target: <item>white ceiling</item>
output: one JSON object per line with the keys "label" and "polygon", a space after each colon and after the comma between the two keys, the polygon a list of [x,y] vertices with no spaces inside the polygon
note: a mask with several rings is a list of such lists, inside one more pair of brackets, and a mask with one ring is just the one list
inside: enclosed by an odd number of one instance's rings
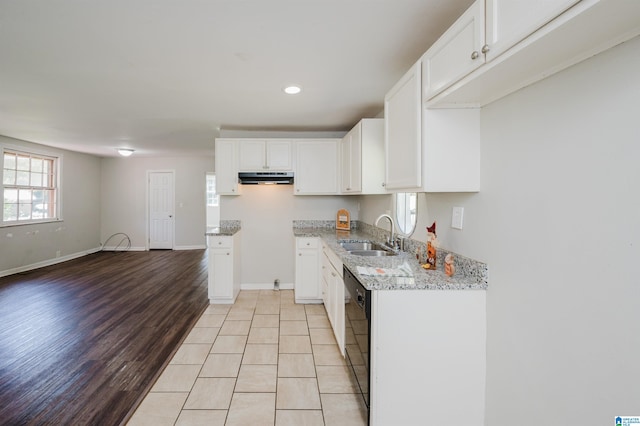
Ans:
{"label": "white ceiling", "polygon": [[[45,0],[0,0],[0,135],[102,156],[115,156],[117,147],[130,147],[143,156],[213,154],[213,139],[223,130],[320,131],[341,131],[350,129],[360,118],[377,116],[382,110],[384,94],[470,4],[472,0]],[[304,92],[295,96],[285,95],[281,89],[291,82],[301,84]]]}

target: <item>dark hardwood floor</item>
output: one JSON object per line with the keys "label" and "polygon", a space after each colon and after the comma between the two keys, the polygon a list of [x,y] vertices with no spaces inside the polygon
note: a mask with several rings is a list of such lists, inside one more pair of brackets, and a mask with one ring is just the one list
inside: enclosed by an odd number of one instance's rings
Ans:
{"label": "dark hardwood floor", "polygon": [[207,293],[207,259],[205,250],[188,251],[102,252],[60,264],[0,279],[0,424],[7,425],[90,425],[118,425],[128,417],[208,304]]}

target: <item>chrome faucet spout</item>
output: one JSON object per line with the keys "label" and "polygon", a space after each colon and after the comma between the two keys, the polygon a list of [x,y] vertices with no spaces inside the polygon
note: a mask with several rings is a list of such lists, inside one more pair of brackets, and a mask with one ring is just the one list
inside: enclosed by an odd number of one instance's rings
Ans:
{"label": "chrome faucet spout", "polygon": [[395,248],[395,242],[394,227],[394,223],[393,219],[390,215],[386,214],[381,214],[376,220],[373,226],[377,226],[380,220],[384,218],[388,219],[390,224],[390,237],[388,241],[388,245],[393,248]]}

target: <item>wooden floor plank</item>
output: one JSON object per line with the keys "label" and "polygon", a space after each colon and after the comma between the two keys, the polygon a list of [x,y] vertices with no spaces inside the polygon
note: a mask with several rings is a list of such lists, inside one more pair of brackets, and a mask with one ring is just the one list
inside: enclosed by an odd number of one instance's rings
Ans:
{"label": "wooden floor plank", "polygon": [[0,423],[13,425],[94,424],[119,425],[135,407],[208,304],[207,293],[207,261],[205,250],[185,251],[159,251],[118,253],[101,252],[60,264],[6,277],[0,278]]}

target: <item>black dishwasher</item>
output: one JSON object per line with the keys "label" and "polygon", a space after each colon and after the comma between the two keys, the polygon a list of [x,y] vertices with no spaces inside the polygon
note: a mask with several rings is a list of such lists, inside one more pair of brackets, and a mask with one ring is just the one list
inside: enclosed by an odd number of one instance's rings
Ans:
{"label": "black dishwasher", "polygon": [[346,266],[344,266],[343,277],[348,301],[345,307],[345,320],[346,360],[354,375],[368,411],[369,411],[370,401],[369,385],[370,377],[371,313],[371,291],[366,289],[357,279]]}

